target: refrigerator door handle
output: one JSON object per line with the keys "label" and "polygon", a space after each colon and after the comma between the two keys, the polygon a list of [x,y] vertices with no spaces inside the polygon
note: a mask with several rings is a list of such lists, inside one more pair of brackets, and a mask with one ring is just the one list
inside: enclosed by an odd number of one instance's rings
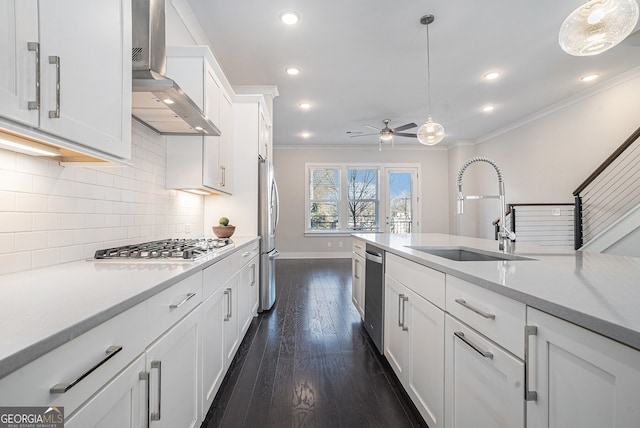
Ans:
{"label": "refrigerator door handle", "polygon": [[275,215],[273,229],[273,234],[275,234],[276,233],[279,221],[279,194],[277,184],[274,178],[272,184],[273,188],[273,191],[275,199],[276,200],[271,203],[274,203],[275,207]]}

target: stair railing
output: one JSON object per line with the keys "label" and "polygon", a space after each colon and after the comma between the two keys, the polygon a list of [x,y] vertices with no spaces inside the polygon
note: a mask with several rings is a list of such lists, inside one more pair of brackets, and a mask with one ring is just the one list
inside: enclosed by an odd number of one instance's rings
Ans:
{"label": "stair railing", "polygon": [[640,128],[638,128],[573,192],[575,203],[574,249],[578,249],[609,227],[640,202]]}

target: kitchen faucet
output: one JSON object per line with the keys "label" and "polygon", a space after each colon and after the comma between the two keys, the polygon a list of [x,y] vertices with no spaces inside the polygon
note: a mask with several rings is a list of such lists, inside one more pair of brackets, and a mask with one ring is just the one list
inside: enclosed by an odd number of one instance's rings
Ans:
{"label": "kitchen faucet", "polygon": [[[506,224],[506,206],[504,186],[500,169],[494,161],[485,157],[476,157],[468,160],[464,163],[458,173],[457,182],[458,187],[457,206],[457,213],[462,216],[464,209],[464,199],[499,199],[500,207],[500,218],[498,238],[499,244],[499,250],[506,253],[512,251],[512,242],[516,237],[515,233],[507,229]],[[491,165],[496,171],[498,177],[499,195],[490,195],[464,196],[462,192],[462,180],[465,170],[472,164],[477,162],[485,162]]]}

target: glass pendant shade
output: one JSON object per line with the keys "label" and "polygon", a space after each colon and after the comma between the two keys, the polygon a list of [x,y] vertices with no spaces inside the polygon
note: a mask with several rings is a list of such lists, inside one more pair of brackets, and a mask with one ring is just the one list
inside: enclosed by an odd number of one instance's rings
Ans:
{"label": "glass pendant shade", "polygon": [[443,126],[433,121],[431,115],[429,115],[425,123],[418,129],[417,134],[417,138],[420,143],[424,145],[434,145],[440,142],[444,138],[445,132]]}
{"label": "glass pendant shade", "polygon": [[639,10],[636,0],[591,0],[575,10],[566,18],[561,27],[559,35],[559,43],[562,49],[570,55],[579,56],[587,56],[599,54],[615,46],[627,37],[633,30],[638,20]]}

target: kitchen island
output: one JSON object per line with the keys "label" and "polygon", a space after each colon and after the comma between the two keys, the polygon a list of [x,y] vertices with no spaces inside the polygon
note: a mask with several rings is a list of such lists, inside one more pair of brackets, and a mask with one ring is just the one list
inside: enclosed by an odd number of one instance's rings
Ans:
{"label": "kitchen island", "polygon": [[[430,427],[545,427],[549,426],[614,427],[636,427],[640,414],[637,404],[640,398],[640,259],[516,244],[513,254],[500,253],[497,241],[439,234],[354,234],[354,285],[367,281],[358,268],[367,244],[385,250],[384,354],[406,391]],[[354,302],[363,300],[354,288]]]}

